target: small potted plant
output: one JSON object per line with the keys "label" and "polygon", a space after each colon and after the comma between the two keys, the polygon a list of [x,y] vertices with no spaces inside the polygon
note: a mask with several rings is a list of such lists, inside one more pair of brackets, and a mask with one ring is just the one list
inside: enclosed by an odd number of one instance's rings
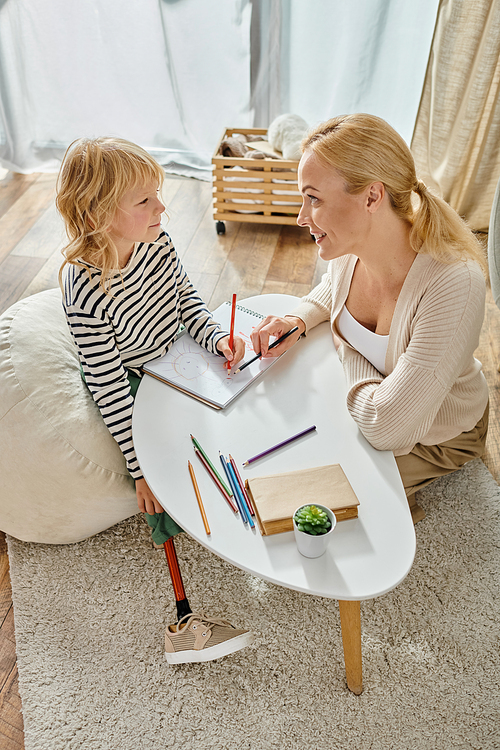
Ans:
{"label": "small potted plant", "polygon": [[307,504],[299,507],[294,513],[293,518],[293,525],[296,542],[299,552],[306,557],[313,558],[321,556],[326,550],[327,545],[336,524],[336,518],[334,513],[330,509],[325,506],[317,504]]}

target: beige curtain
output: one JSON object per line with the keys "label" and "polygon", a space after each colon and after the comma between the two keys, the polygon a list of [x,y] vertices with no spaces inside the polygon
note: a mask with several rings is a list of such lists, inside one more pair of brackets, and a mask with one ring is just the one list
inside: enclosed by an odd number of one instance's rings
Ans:
{"label": "beige curtain", "polygon": [[487,230],[495,190],[500,174],[500,0],[440,0],[435,32],[418,115],[411,147],[416,160],[418,176],[453,206],[461,216],[467,219],[472,229]]}

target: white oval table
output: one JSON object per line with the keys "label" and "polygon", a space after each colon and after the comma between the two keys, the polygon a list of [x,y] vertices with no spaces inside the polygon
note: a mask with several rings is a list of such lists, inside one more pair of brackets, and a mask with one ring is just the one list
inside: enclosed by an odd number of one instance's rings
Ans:
{"label": "white oval table", "polygon": [[[329,325],[325,323],[312,330],[224,410],[215,410],[145,374],[137,394],[133,417],[133,440],[146,481],[164,508],[186,532],[220,557],[257,576],[290,589],[339,600],[347,684],[356,695],[362,691],[360,600],[377,597],[395,588],[411,570],[415,552],[414,526],[393,453],[377,451],[367,442],[348,413],[345,402],[346,388],[342,367],[335,352]],[[238,516],[234,515],[194,454],[190,434],[195,436],[218,470],[219,452],[232,455],[243,479],[340,462],[360,502],[358,518],[338,523],[326,554],[314,560],[299,555],[292,532],[265,537],[244,525]],[[297,298],[286,295],[264,295],[243,300],[241,304],[261,313],[284,315],[296,305]],[[243,463],[249,458],[314,424],[318,430],[244,468]],[[189,459],[193,465],[211,530],[207,537],[198,507],[187,465]]]}

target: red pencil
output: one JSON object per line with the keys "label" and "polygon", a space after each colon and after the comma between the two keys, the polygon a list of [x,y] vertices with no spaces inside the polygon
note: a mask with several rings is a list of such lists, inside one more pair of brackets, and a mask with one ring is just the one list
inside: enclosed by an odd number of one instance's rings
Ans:
{"label": "red pencil", "polygon": [[234,470],[237,480],[239,484],[246,503],[248,507],[249,511],[252,516],[255,516],[255,512],[252,506],[251,502],[240,475],[235,462],[230,453],[229,455],[229,459]]}
{"label": "red pencil", "polygon": [[[235,312],[236,306],[236,302],[237,294],[232,294],[231,318],[229,338],[229,347],[233,352],[234,334]],[[229,362],[226,362],[226,367],[229,369],[231,365]]]}
{"label": "red pencil", "polygon": [[233,512],[237,513],[238,509],[235,504],[227,493],[216,475],[212,470],[210,466],[205,459],[202,453],[196,449],[195,450],[196,454],[211,477],[214,482],[229,505],[233,511]]}
{"label": "red pencil", "polygon": [[234,329],[235,317],[236,301],[237,295],[233,293],[232,298],[231,318],[230,329],[229,342],[229,346],[232,351],[234,340]]}

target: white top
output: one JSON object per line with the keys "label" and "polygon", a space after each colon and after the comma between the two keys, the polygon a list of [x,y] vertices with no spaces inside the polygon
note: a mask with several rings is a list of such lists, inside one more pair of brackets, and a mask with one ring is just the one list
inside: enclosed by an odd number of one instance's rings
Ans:
{"label": "white top", "polygon": [[[416,256],[403,284],[395,307],[390,329],[386,360],[387,375],[383,376],[369,361],[343,340],[339,332],[340,344],[337,351],[345,374],[347,408],[363,434],[377,450],[392,450],[396,456],[408,454],[416,443],[436,445],[472,429],[483,414],[488,400],[488,385],[474,354],[479,341],[485,310],[485,279],[479,264],[474,261],[440,262],[421,251]],[[302,319],[306,325],[307,336],[315,325],[327,320],[334,325],[347,299],[358,259],[353,254],[331,260],[320,284],[289,313]]]}
{"label": "white top", "polygon": [[[149,376],[144,376],[138,390],[133,416],[134,444],[147,482],[163,506],[185,531],[218,556],[259,577],[296,590],[343,600],[356,600],[372,598],[393,589],[410,571],[415,551],[415,531],[399,472],[392,452],[375,450],[363,437],[347,410],[345,377],[332,341],[329,324],[318,326],[301,340],[230,405],[222,410],[216,410]],[[218,454],[233,455],[242,479],[336,463],[340,463],[360,502],[359,518],[338,522],[326,553],[318,559],[308,559],[299,554],[292,532],[265,536],[243,524],[233,513],[194,453],[190,434],[195,436],[218,470],[222,472]],[[263,314],[285,315],[299,300],[285,295],[264,295],[241,301],[244,306]],[[314,424],[317,430],[247,466],[242,465],[247,459]],[[187,465],[188,459],[192,463],[211,530],[209,537],[205,531]]]}
{"label": "white top", "polygon": [[352,347],[369,361],[381,374],[386,375],[385,362],[389,339],[389,335],[380,335],[371,331],[356,320],[351,314],[345,305],[344,305],[336,323],[339,331],[343,337]]}

